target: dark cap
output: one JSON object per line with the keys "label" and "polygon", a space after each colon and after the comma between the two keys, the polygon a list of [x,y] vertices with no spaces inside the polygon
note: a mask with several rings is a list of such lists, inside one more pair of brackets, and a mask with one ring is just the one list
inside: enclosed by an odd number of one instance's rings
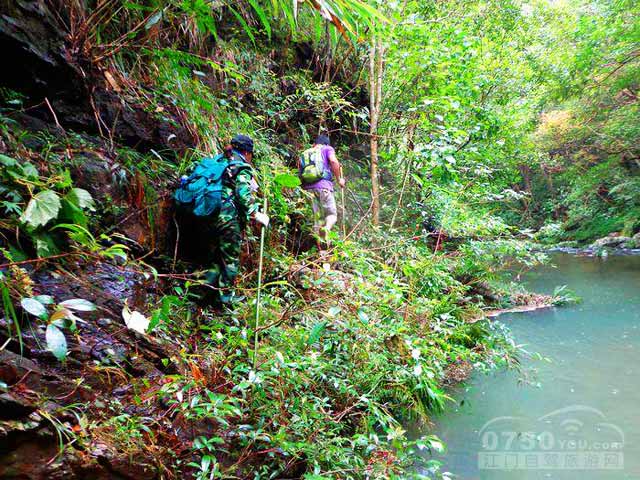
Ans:
{"label": "dark cap", "polygon": [[331,145],[329,137],[326,135],[320,135],[316,138],[315,143],[317,145],[322,145],[329,146]]}
{"label": "dark cap", "polygon": [[254,142],[249,136],[241,134],[237,134],[239,135],[234,136],[231,142],[232,147],[238,150],[246,152],[253,153],[254,149]]}

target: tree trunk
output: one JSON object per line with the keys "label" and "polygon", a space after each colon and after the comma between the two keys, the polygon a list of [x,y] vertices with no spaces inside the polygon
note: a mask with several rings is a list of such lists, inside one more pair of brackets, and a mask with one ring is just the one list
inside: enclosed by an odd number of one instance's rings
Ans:
{"label": "tree trunk", "polygon": [[402,206],[404,195],[413,161],[413,155],[415,147],[414,137],[417,126],[417,122],[414,122],[409,124],[407,131],[407,151],[409,154],[406,160],[405,172],[404,172],[401,189],[396,208],[392,217],[390,224],[390,229],[393,229],[397,215]]}
{"label": "tree trunk", "polygon": [[378,130],[382,93],[382,88],[384,52],[384,48],[381,37],[372,40],[369,62],[370,78],[370,141],[371,153],[370,170],[372,197],[372,222],[375,226],[379,225],[380,202],[379,199],[380,191],[378,170],[379,162],[378,149],[379,145]]}

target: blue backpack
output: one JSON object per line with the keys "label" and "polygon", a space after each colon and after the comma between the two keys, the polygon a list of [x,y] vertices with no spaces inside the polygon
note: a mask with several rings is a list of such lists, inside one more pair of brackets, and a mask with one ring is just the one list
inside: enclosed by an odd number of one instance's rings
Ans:
{"label": "blue backpack", "polygon": [[233,179],[240,170],[251,169],[250,165],[244,161],[240,155],[234,153],[233,158],[229,159],[222,154],[220,154],[214,158],[206,158],[201,161],[190,176],[182,180],[179,188],[175,191],[174,196],[177,205],[190,211],[196,216],[218,216],[222,203],[222,193],[224,188],[225,176],[232,166],[234,171],[226,176]]}

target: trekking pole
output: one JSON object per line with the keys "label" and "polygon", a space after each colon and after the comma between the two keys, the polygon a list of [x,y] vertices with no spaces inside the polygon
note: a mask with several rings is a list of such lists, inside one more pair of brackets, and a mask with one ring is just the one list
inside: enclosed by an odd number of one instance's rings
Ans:
{"label": "trekking pole", "polygon": [[[263,260],[266,230],[266,226],[262,224],[260,235],[260,248],[259,255],[258,276],[258,280],[256,304],[254,343],[254,349],[253,370],[255,371],[257,367],[257,358],[259,338],[259,326],[261,307],[262,278],[263,270]],[[266,182],[265,185],[264,200],[263,209],[263,213],[266,214],[268,205],[268,202],[266,188]]]}
{"label": "trekking pole", "polygon": [[346,237],[346,218],[345,197],[345,187],[341,187],[341,197],[342,217],[341,221],[342,225],[342,228],[343,238]]}

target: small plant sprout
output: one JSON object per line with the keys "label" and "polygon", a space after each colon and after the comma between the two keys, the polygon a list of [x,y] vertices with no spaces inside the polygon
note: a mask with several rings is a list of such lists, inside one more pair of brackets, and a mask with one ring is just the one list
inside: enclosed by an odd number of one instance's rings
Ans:
{"label": "small plant sprout", "polygon": [[72,332],[77,332],[77,322],[82,322],[83,320],[76,316],[73,312],[90,312],[95,310],[96,306],[91,302],[87,300],[78,298],[68,300],[55,304],[53,297],[46,295],[41,295],[21,299],[21,307],[28,313],[46,322],[47,323],[45,336],[48,350],[60,361],[65,361],[68,351],[67,342],[63,330],[68,329]]}

